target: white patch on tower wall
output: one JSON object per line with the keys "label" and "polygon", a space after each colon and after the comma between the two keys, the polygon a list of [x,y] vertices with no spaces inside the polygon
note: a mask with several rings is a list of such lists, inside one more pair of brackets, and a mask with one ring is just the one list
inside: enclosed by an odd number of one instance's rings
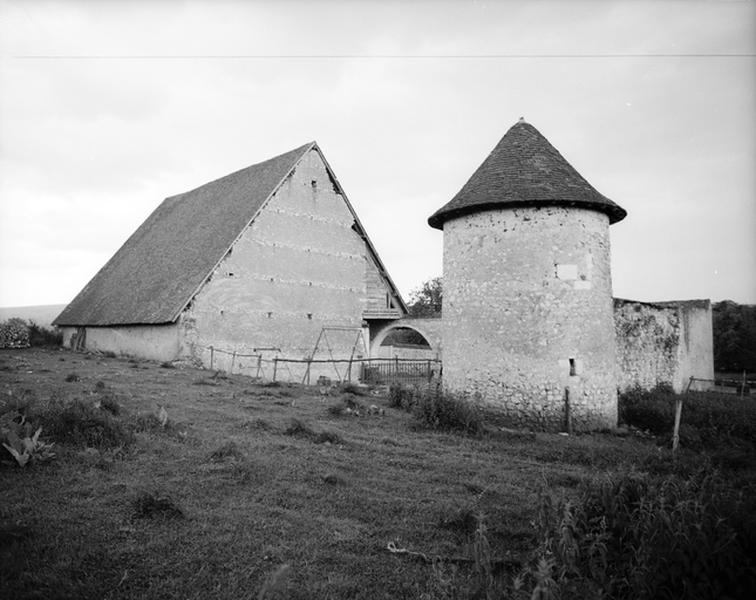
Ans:
{"label": "white patch on tower wall", "polygon": [[578,270],[576,264],[556,264],[556,275],[558,279],[565,280],[576,280],[578,277]]}

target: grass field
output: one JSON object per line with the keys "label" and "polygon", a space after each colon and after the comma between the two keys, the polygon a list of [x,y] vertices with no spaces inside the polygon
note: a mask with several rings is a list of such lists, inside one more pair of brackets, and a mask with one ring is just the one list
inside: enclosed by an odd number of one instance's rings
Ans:
{"label": "grass field", "polygon": [[[102,356],[32,349],[0,352],[0,414],[21,408],[44,424],[40,439],[54,442],[55,459],[19,467],[7,461],[0,466],[0,598],[470,598],[483,540],[494,578],[509,580],[530,560],[539,541],[533,524],[544,487],[555,496],[573,497],[581,485],[602,473],[675,470],[669,451],[651,437],[613,433],[567,437],[556,434],[492,431],[477,437],[419,429],[411,414],[389,407],[386,397],[374,391],[361,395],[339,392],[323,398],[316,388],[286,385],[272,386],[240,376],[213,376],[212,372]],[[76,400],[87,409],[108,412],[99,429],[80,438],[55,438],[55,424],[44,417],[51,406],[64,407]],[[753,463],[739,467],[738,477],[749,492],[755,480]],[[427,562],[419,555],[389,552],[389,546],[453,560]],[[697,454],[688,455],[689,463],[700,462]]]}

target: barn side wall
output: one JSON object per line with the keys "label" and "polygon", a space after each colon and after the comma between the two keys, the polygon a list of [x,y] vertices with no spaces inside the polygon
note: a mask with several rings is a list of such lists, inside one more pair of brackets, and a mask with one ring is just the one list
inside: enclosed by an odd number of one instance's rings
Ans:
{"label": "barn side wall", "polygon": [[443,379],[445,388],[477,398],[479,402],[499,412],[514,424],[556,429],[564,427],[566,412],[565,396],[569,393],[572,421],[578,430],[615,426],[617,421],[616,368],[609,253],[609,224],[606,214],[577,208],[545,207],[492,210],[457,217],[444,223]]}
{"label": "barn side wall", "polygon": [[[148,325],[105,327],[85,327],[85,349],[94,352],[112,352],[118,355],[132,356],[159,361],[172,361],[179,357],[180,350],[179,329],[176,324]],[[77,332],[77,327],[62,327],[63,341],[63,347],[71,347],[72,338]]]}
{"label": "barn side wall", "polygon": [[[647,303],[616,299],[614,313],[618,352],[619,387],[622,391],[637,387],[648,390],[660,385],[667,385],[680,392],[687,388],[690,377],[713,380],[713,345],[711,304],[708,300],[698,300],[674,302]],[[711,384],[704,382],[694,382],[691,389],[707,389]]]}
{"label": "barn side wall", "polygon": [[[272,364],[263,362],[263,372],[257,372],[257,357],[233,357],[231,353],[261,355],[266,361],[278,357],[304,359],[311,355],[320,336],[316,359],[335,357],[365,356],[368,336],[361,317],[366,306],[367,250],[363,240],[352,228],[354,218],[330,177],[318,151],[312,150],[300,163],[234,245],[182,316],[183,354],[200,364],[210,366],[210,346],[214,347],[213,367],[230,369],[232,359],[235,372],[272,377]],[[280,364],[278,378],[302,381],[306,366],[294,364]],[[334,378],[339,375],[332,365],[312,366],[311,379],[321,374]],[[322,336],[323,328],[335,326],[349,329],[327,330]]]}

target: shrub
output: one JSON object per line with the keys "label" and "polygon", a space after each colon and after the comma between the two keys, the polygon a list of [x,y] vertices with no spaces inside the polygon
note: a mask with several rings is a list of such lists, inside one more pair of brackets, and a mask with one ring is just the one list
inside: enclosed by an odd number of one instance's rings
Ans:
{"label": "shrub", "polygon": [[483,428],[483,418],[480,410],[469,398],[461,397],[449,392],[429,391],[416,396],[412,409],[413,414],[421,426],[436,430],[447,431],[458,431],[474,435],[482,434]]}
{"label": "shrub", "polygon": [[29,328],[25,321],[19,318],[12,318],[8,320],[0,323],[0,348],[25,348],[30,346]]}
{"label": "shrub", "polygon": [[417,393],[415,389],[406,387],[397,383],[393,383],[389,388],[389,394],[388,398],[389,406],[406,410],[411,410],[412,406],[414,405]]}
{"label": "shrub", "polygon": [[63,337],[62,332],[56,329],[50,329],[38,325],[33,321],[30,320],[28,324],[29,343],[33,347],[58,347],[62,345]]}
{"label": "shrub", "polygon": [[114,448],[127,445],[133,440],[133,433],[110,412],[97,409],[94,404],[76,400],[70,403],[52,402],[39,412],[30,417],[39,422],[48,436],[60,443],[65,443],[101,449]]}

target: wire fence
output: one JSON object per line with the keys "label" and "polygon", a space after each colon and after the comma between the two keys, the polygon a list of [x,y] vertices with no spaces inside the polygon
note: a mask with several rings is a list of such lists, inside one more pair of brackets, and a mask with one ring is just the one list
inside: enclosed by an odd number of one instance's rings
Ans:
{"label": "wire fence", "polygon": [[742,397],[747,395],[751,395],[752,390],[756,389],[756,380],[747,379],[745,375],[740,378],[718,378],[710,379],[691,377],[688,386],[688,391],[695,391],[690,388],[697,383],[709,384],[706,391],[729,395],[738,395]]}
{"label": "wire fence", "polygon": [[432,383],[440,378],[442,369],[441,362],[436,359],[368,358],[353,357],[347,358],[307,358],[297,359],[280,356],[281,349],[275,347],[255,348],[250,351],[233,351],[216,347],[212,346],[199,346],[209,353],[209,368],[213,370],[246,375],[267,380],[301,383],[308,385],[316,383],[323,378],[341,383],[357,381],[368,384],[388,384],[396,382],[411,384]]}

